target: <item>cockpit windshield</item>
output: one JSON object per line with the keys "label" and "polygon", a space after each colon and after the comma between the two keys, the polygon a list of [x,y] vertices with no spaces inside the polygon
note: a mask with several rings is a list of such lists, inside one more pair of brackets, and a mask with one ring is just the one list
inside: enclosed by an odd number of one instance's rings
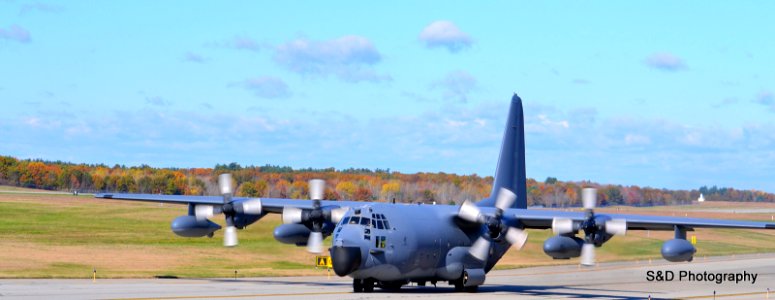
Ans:
{"label": "cockpit windshield", "polygon": [[388,221],[384,214],[371,213],[370,215],[367,215],[359,209],[355,210],[352,216],[347,216],[341,220],[341,225],[361,225],[369,228],[380,229],[391,229]]}

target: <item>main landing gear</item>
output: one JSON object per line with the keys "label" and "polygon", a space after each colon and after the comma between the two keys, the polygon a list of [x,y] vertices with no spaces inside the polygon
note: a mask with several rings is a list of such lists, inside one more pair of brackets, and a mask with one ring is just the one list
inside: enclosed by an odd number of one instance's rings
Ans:
{"label": "main landing gear", "polygon": [[353,292],[356,293],[362,293],[360,292],[370,293],[374,291],[375,280],[371,279],[353,279]]}
{"label": "main landing gear", "polygon": [[[402,281],[377,281],[371,278],[365,279],[353,279],[353,293],[373,293],[376,285],[384,291],[391,292],[398,292],[401,288],[401,287],[408,282]],[[456,292],[467,292],[472,293],[478,291],[479,286],[465,286],[465,276],[464,276],[456,280],[450,281],[450,285],[453,285]],[[426,286],[426,281],[418,281],[417,285],[422,287]],[[436,280],[430,282],[436,287]]]}

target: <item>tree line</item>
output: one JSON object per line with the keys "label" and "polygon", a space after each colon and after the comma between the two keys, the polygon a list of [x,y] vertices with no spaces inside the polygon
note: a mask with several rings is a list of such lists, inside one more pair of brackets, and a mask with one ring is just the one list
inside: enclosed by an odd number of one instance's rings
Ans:
{"label": "tree line", "polygon": [[[289,198],[308,199],[307,181],[314,178],[324,179],[326,183],[325,198],[365,201],[384,201],[458,204],[466,200],[478,200],[489,196],[493,180],[492,176],[462,175],[443,173],[425,173],[405,174],[387,169],[375,169],[354,168],[339,170],[333,168],[315,169],[311,168],[295,169],[285,166],[266,165],[262,166],[242,166],[236,163],[217,165],[213,168],[156,168],[145,165],[128,167],[121,165],[108,166],[103,164],[75,164],[61,161],[21,160],[8,156],[0,156],[0,184],[23,187],[64,191],[95,192],[118,192],[187,195],[218,195],[217,176],[223,173],[232,173],[236,186],[236,196]],[[581,188],[594,187],[598,189],[598,199],[601,205],[621,205],[642,206],[688,204],[697,199],[701,192],[707,201],[722,201],[775,202],[775,194],[752,190],[739,190],[727,187],[721,188],[704,186],[694,190],[671,190],[646,187],[603,184],[586,181],[579,182],[563,181],[550,177],[543,181],[527,179],[528,205],[552,207],[581,207]]]}

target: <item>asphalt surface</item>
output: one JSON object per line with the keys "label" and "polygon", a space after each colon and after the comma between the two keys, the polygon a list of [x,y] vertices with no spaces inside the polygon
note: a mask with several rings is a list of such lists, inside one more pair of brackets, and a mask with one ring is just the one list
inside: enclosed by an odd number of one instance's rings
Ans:
{"label": "asphalt surface", "polygon": [[[98,279],[94,282],[89,279],[8,279],[0,280],[0,299],[134,299],[141,298],[164,299],[283,299],[309,298],[316,299],[410,298],[443,299],[505,297],[523,299],[645,299],[650,296],[654,299],[713,299],[714,290],[718,299],[767,299],[767,289],[773,290],[770,299],[775,299],[775,253],[705,258],[699,257],[690,263],[669,263],[665,261],[605,263],[589,269],[575,265],[527,268],[512,270],[497,270],[489,273],[486,281],[477,293],[456,293],[445,283],[439,283],[438,287],[428,286],[424,287],[412,286],[405,287],[398,293],[381,292],[378,288],[371,294],[352,294],[351,278],[327,277],[297,277],[197,279]],[[738,282],[694,281],[679,278],[681,271],[695,273],[749,274],[745,281]],[[648,281],[648,271],[662,272],[663,278],[672,271],[675,277],[669,281]],[[751,274],[756,274],[756,281],[752,283]]]}

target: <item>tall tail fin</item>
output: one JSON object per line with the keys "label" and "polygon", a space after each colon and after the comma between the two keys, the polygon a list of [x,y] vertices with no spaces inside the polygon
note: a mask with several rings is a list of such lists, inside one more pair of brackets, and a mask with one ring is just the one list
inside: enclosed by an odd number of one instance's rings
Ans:
{"label": "tall tail fin", "polygon": [[527,202],[525,156],[524,123],[522,101],[518,95],[514,94],[511,103],[503,138],[497,166],[492,189],[490,197],[479,202],[479,206],[494,206],[498,191],[502,188],[509,189],[518,196],[511,208],[527,208]]}

